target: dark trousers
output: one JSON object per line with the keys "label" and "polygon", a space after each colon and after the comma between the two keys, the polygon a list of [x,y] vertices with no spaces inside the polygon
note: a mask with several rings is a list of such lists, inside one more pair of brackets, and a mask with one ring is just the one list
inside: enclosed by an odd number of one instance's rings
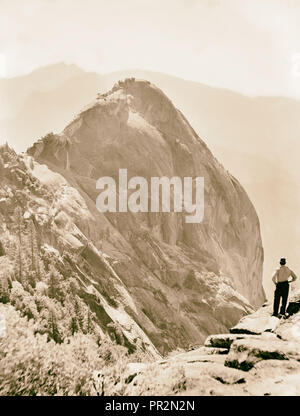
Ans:
{"label": "dark trousers", "polygon": [[274,296],[274,302],[273,313],[274,315],[278,315],[278,311],[280,302],[280,298],[282,301],[280,312],[280,314],[284,315],[286,310],[286,306],[288,297],[289,289],[289,284],[286,280],[285,282],[280,282],[276,284],[276,288]]}

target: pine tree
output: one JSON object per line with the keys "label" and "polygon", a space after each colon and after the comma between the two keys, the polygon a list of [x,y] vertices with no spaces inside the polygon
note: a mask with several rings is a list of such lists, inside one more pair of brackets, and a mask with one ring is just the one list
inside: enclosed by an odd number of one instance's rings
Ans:
{"label": "pine tree", "polygon": [[74,334],[74,333],[78,331],[79,328],[78,327],[77,321],[76,317],[72,317],[71,320],[70,329],[73,336]]}
{"label": "pine tree", "polygon": [[3,246],[0,240],[0,257],[5,255],[5,251]]}
{"label": "pine tree", "polygon": [[30,259],[31,263],[30,266],[30,270],[28,273],[28,280],[30,285],[34,288],[36,284],[36,282],[39,278],[37,271],[39,268],[39,262],[37,246],[36,241],[36,235],[35,226],[32,220],[30,220],[29,225],[30,250]]}
{"label": "pine tree", "polygon": [[1,276],[0,279],[0,302],[3,303],[8,303],[10,299],[9,286],[8,280],[3,276]]}
{"label": "pine tree", "polygon": [[22,233],[23,217],[21,208],[18,206],[15,211],[15,215],[17,231],[18,239],[18,258],[17,262],[18,270],[18,276],[20,281],[22,281],[23,273],[22,253]]}
{"label": "pine tree", "polygon": [[52,266],[51,264],[50,269],[48,276],[48,296],[51,298],[58,300],[59,302],[63,302],[65,298],[63,291],[61,287],[61,283],[62,277],[58,271],[57,271],[53,265]]}
{"label": "pine tree", "polygon": [[76,295],[74,306],[75,315],[77,319],[78,326],[79,328],[77,329],[83,330],[83,319],[82,312]]}
{"label": "pine tree", "polygon": [[49,332],[50,338],[52,338],[56,343],[60,343],[62,342],[62,338],[59,332],[56,319],[53,313],[51,313],[50,316],[49,328]]}
{"label": "pine tree", "polygon": [[88,309],[87,322],[86,329],[86,333],[88,334],[93,333],[94,327],[93,319],[93,315],[89,308]]}
{"label": "pine tree", "polygon": [[4,162],[2,157],[0,154],[0,179],[4,174]]}
{"label": "pine tree", "polygon": [[30,238],[31,256],[31,270],[34,272],[36,272],[35,258],[35,228],[32,220],[30,220],[29,226],[30,234]]}

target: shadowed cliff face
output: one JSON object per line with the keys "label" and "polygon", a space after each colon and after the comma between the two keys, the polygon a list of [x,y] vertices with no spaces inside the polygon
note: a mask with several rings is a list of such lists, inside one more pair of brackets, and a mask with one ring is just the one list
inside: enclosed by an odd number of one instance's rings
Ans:
{"label": "shadowed cliff face", "polygon": [[[219,164],[205,144],[196,134],[183,116],[159,89],[147,82],[130,79],[118,83],[109,93],[99,96],[96,101],[86,108],[58,135],[50,134],[32,146],[28,152],[35,160],[61,175],[80,193],[90,214],[84,217],[77,214],[75,208],[68,210],[67,215],[84,235],[105,257],[120,284],[126,288],[132,300],[126,307],[126,311],[140,326],[159,349],[165,351],[203,341],[208,334],[223,331],[233,325],[244,315],[263,303],[262,272],[263,254],[258,217],[249,199],[238,182]],[[99,192],[96,188],[96,181],[103,176],[113,177],[118,184],[118,175],[121,168],[128,170],[128,177],[143,176],[150,184],[151,177],[204,177],[205,189],[205,211],[203,221],[199,224],[189,224],[185,222],[185,213],[98,213],[95,203]],[[65,206],[60,204],[60,218],[56,218],[56,225],[62,228],[67,235],[73,233],[70,228],[66,229],[64,216]],[[67,245],[75,251],[79,249],[74,240],[65,238]],[[92,263],[97,260],[92,257],[84,260]]]}

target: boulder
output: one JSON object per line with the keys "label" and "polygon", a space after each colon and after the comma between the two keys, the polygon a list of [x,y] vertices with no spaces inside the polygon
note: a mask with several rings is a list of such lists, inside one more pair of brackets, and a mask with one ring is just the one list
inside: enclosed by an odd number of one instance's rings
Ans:
{"label": "boulder", "polygon": [[256,379],[248,383],[246,389],[249,395],[256,396],[300,396],[299,372],[298,374],[294,374],[258,380]]}
{"label": "boulder", "polygon": [[275,360],[271,359],[269,360],[264,360],[257,362],[254,366],[249,372],[249,378],[246,374],[246,380],[250,380],[252,376],[258,377],[262,379],[273,378],[279,376],[284,376],[288,374],[300,374],[300,362],[296,360],[292,359],[286,360]]}
{"label": "boulder", "polygon": [[269,395],[284,396],[282,395],[295,396],[300,394],[300,386],[299,382],[300,372],[300,364],[297,360],[264,360],[257,363],[254,366],[245,377],[246,383],[245,388],[248,393],[252,395]]}
{"label": "boulder", "polygon": [[280,338],[287,341],[291,341],[300,342],[300,315],[298,312],[298,314],[291,317],[278,327],[275,332]]}
{"label": "boulder", "polygon": [[237,325],[230,329],[230,333],[235,334],[241,333],[246,334],[252,334],[257,335],[261,334],[266,331],[274,331],[278,326],[280,321],[277,317],[271,316],[267,313],[262,313],[260,309],[258,312],[247,316],[241,319]]}
{"label": "boulder", "polygon": [[300,361],[300,344],[292,341],[289,342],[278,339],[243,339],[234,341],[231,346],[230,351],[226,359],[225,364],[227,366],[248,371],[259,361],[264,360],[287,360],[291,359]]}

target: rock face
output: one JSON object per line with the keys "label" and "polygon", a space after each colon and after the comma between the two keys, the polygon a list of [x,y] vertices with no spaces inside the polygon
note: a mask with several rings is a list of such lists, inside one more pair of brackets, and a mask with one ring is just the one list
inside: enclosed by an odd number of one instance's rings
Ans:
{"label": "rock face", "polygon": [[[78,225],[82,224],[92,227],[94,220],[84,200],[76,189],[69,186],[62,176],[49,170],[45,165],[40,165],[26,155],[18,156],[9,146],[0,147],[0,157],[5,159],[4,169],[1,176],[0,199],[0,236],[10,254],[0,256],[0,302],[6,303],[5,294],[9,279],[11,284],[20,288],[24,287],[16,279],[16,266],[23,269],[29,274],[27,264],[37,258],[38,250],[42,266],[52,264],[56,271],[60,271],[64,279],[73,278],[75,283],[73,297],[76,293],[96,316],[97,333],[103,338],[107,336],[125,346],[132,352],[138,349],[153,357],[160,357],[157,349],[132,316],[137,310],[131,295],[111,267],[106,258],[81,231]],[[31,261],[21,253],[26,246],[31,246]],[[47,285],[42,281],[34,285],[37,291],[40,283],[42,292]],[[128,313],[127,308],[133,313]]]}
{"label": "rock face", "polygon": [[[129,79],[116,85],[110,92],[99,96],[97,100],[85,109],[58,135],[50,134],[33,145],[27,152],[40,164],[46,164],[53,173],[57,196],[65,192],[64,180],[70,185],[69,198],[62,195],[57,207],[54,199],[53,222],[61,231],[61,237],[70,249],[79,251],[83,248],[76,240],[80,232],[104,256],[116,281],[128,291],[132,300],[126,304],[126,311],[145,332],[156,346],[163,352],[201,342],[211,333],[224,332],[244,315],[263,303],[262,273],[263,253],[258,218],[249,198],[238,182],[217,161],[204,143],[196,134],[183,116],[162,92],[148,82]],[[119,168],[127,169],[128,177],[141,176],[150,182],[152,177],[205,177],[205,211],[203,221],[199,224],[189,224],[185,222],[185,213],[100,213],[95,206],[97,195],[96,182],[101,176],[113,177],[118,185]],[[85,201],[85,216],[71,201],[76,193]],[[44,183],[46,175],[41,172],[43,168],[35,168],[31,171]],[[93,262],[93,253],[82,252],[79,256],[85,256],[85,260]],[[70,217],[73,223],[70,227]]]}

